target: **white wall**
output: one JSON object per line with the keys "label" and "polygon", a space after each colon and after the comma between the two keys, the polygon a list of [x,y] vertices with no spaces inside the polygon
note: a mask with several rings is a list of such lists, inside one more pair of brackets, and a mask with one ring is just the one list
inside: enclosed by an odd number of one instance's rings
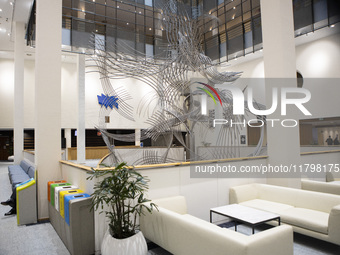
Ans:
{"label": "white wall", "polygon": [[14,62],[10,60],[2,60],[0,63],[0,128],[13,128],[14,123],[13,121],[14,107],[13,102],[14,104]]}
{"label": "white wall", "polygon": [[[340,88],[339,84],[340,72],[340,32],[339,33],[308,43],[296,47],[296,62],[297,70],[301,73],[304,78],[303,88],[307,89],[311,92],[312,98],[305,106],[312,114],[312,116],[306,116],[301,113],[299,116],[300,119],[305,119],[327,117],[335,117],[340,116]],[[242,77],[234,85],[243,88],[246,86],[252,86],[256,100],[261,103],[265,102],[264,80],[259,78],[264,78],[264,70],[263,57],[258,57],[260,58],[239,64],[234,64],[238,61],[232,61],[233,66],[226,68],[220,68],[224,71],[243,71]],[[259,52],[253,54],[259,55]],[[243,60],[247,60],[245,56]]]}
{"label": "white wall", "polygon": [[[62,128],[77,128],[77,98],[77,68],[75,63],[62,62],[62,72],[61,86],[62,99],[61,114],[61,124]],[[137,110],[141,97],[152,91],[148,86],[141,82],[133,79],[121,79],[112,81],[115,87],[124,87],[133,99],[126,101],[134,108],[134,114],[135,122],[127,120],[114,110],[110,114],[111,121],[107,126],[108,128],[127,129],[145,128],[149,125],[145,125],[146,116],[137,114]],[[0,59],[0,128],[7,129],[13,128],[14,106],[14,61],[11,59]],[[86,95],[86,128],[90,129],[97,125],[101,106],[98,103],[97,95],[103,93],[98,73],[87,72],[85,77]],[[25,71],[24,98],[25,111],[24,128],[34,128],[34,105],[35,95],[34,91],[35,85],[35,62],[31,60],[25,60]],[[152,111],[156,104],[151,104]],[[53,97],[53,95],[45,95],[48,97]]]}

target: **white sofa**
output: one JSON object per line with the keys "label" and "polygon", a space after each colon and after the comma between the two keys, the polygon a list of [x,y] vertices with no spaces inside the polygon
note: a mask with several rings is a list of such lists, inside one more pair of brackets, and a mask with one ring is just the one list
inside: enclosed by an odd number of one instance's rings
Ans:
{"label": "white sofa", "polygon": [[325,182],[320,181],[308,180],[303,179],[302,181],[301,179],[301,189],[306,190],[314,191],[318,192],[327,193],[331,194],[340,195],[340,183],[339,181]]}
{"label": "white sofa", "polygon": [[272,212],[281,215],[281,223],[291,225],[294,231],[306,235],[336,244],[340,246],[340,196],[336,195],[277,186],[262,184],[249,184],[231,188],[229,194],[229,203],[238,203],[247,206]]}
{"label": "white sofa", "polygon": [[140,228],[146,238],[172,253],[176,255],[205,255],[209,254],[218,255],[273,255],[286,255],[293,254],[293,232],[291,226],[281,226],[269,229],[249,236],[221,227],[187,214],[186,199],[182,196],[178,196],[151,201],[158,205],[159,211],[155,210],[150,214],[146,212],[140,219]]}

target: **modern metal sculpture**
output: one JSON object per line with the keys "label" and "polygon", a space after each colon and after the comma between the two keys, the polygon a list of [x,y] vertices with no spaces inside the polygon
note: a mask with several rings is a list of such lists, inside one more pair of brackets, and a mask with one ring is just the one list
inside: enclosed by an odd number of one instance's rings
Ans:
{"label": "modern metal sculpture", "polygon": [[[104,116],[108,116],[114,110],[127,119],[134,120],[133,115],[134,111],[142,115],[148,112],[153,112],[146,121],[151,127],[141,131],[141,140],[149,138],[155,140],[160,136],[165,136],[167,140],[167,151],[161,155],[154,153],[144,153],[143,158],[138,159],[133,163],[140,165],[144,164],[172,162],[172,159],[167,156],[175,137],[187,151],[188,160],[202,160],[206,159],[205,155],[198,155],[195,144],[195,130],[200,130],[201,135],[209,136],[217,131],[209,125],[213,120],[213,116],[202,115],[200,101],[196,99],[203,93],[201,89],[197,89],[197,84],[193,85],[189,73],[199,73],[205,80],[205,90],[218,95],[221,109],[224,118],[236,121],[241,121],[242,117],[233,115],[233,99],[230,91],[216,88],[216,84],[232,83],[240,77],[241,72],[218,72],[217,67],[209,57],[205,55],[202,46],[202,35],[195,12],[188,14],[182,6],[184,4],[179,1],[170,0],[160,7],[162,18],[161,28],[166,32],[167,42],[164,53],[160,56],[149,57],[126,44],[116,44],[106,45],[104,39],[93,36],[92,43],[96,53],[91,57],[99,73],[104,93],[109,98],[115,95],[119,108],[102,107],[100,112],[98,128],[111,153],[112,164],[125,160],[113,146],[113,140],[131,142],[135,141],[135,134],[126,135],[109,133],[106,129],[106,125],[104,121]],[[224,158],[237,157],[239,153],[237,148],[240,128],[224,125],[219,128],[217,143],[211,153],[214,158]],[[124,88],[112,83],[113,79],[133,78],[143,82],[152,88],[153,93],[147,95],[141,99],[138,109],[133,109],[127,102],[131,98]],[[150,102],[157,100],[157,109],[150,111]],[[262,147],[263,137],[260,142],[253,155],[259,154]],[[181,130],[185,130],[189,139],[184,140]]]}

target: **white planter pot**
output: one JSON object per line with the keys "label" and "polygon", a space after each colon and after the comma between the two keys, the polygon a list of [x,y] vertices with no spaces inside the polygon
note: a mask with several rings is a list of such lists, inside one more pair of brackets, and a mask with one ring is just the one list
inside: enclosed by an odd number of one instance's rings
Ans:
{"label": "white planter pot", "polygon": [[136,234],[135,235],[128,238],[122,239],[117,239],[111,236],[108,229],[105,234],[101,247],[101,254],[104,255],[147,255],[148,252],[147,245],[146,241],[141,231],[140,231]]}

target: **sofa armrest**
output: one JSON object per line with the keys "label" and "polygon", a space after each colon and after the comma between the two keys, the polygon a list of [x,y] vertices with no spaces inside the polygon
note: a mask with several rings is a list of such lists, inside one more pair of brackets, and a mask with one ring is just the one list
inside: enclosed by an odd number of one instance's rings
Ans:
{"label": "sofa armrest", "polygon": [[327,193],[331,194],[340,195],[340,184],[329,182],[325,182],[309,180],[302,180],[301,183],[301,188],[304,190],[314,191],[318,192]]}
{"label": "sofa armrest", "polygon": [[338,206],[334,206],[331,211],[329,216],[328,227],[328,232],[329,236],[332,241],[333,242],[339,245],[340,245],[340,205],[336,205]]}
{"label": "sofa armrest", "polygon": [[256,235],[249,236],[250,241],[247,255],[260,255],[264,254],[287,255],[294,255],[293,246],[293,230],[291,226],[285,225],[280,226],[276,227],[254,234]]}
{"label": "sofa armrest", "polygon": [[258,198],[258,191],[254,185],[257,185],[255,184],[249,184],[247,185],[243,185],[230,188],[229,193],[229,204],[240,203],[245,201],[252,200]]}
{"label": "sofa armrest", "polygon": [[18,225],[23,225],[27,224],[36,223],[37,221],[37,202],[36,195],[37,197],[36,189],[37,189],[36,185],[36,181],[32,178],[26,182],[19,184],[16,188],[16,203],[17,217],[17,221]]}
{"label": "sofa armrest", "polygon": [[172,196],[174,197],[169,197],[152,200],[151,202],[161,207],[174,212],[181,214],[185,214],[187,213],[187,209],[186,200],[184,196]]}

